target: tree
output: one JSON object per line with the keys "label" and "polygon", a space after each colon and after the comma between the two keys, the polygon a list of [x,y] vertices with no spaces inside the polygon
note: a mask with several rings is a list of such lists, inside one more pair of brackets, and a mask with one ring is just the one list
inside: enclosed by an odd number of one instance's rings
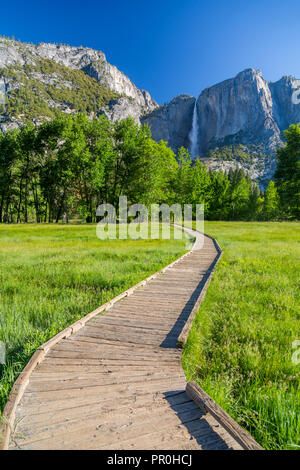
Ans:
{"label": "tree", "polygon": [[276,218],[278,211],[278,197],[276,188],[285,204],[286,213],[296,218],[299,207],[299,126],[293,126],[286,132],[287,140],[286,147],[278,152],[279,160],[276,186],[271,181],[263,197],[256,183],[240,168],[231,169],[228,173],[210,170],[199,160],[193,162],[187,148],[180,148],[177,155],[162,141],[158,143],[153,140],[148,125],[138,126],[131,117],[112,124],[104,115],[92,120],[86,115],[80,113],[75,115],[63,115],[36,127],[30,124],[0,136],[0,222],[59,221],[64,215],[85,218],[86,222],[96,221],[96,210],[99,204],[107,202],[114,205],[117,210],[120,195],[127,196],[129,204],[141,203],[149,207],[153,203],[181,204],[204,204],[206,218],[220,220],[254,220],[262,217],[267,220]]}
{"label": "tree", "polygon": [[247,219],[250,220],[257,220],[261,218],[261,214],[263,210],[263,205],[264,199],[262,193],[259,188],[256,182],[251,182],[251,187],[249,199],[248,204]]}
{"label": "tree", "polygon": [[211,189],[211,193],[208,216],[210,220],[227,220],[229,211],[230,184],[229,180],[228,175],[221,170],[217,171],[210,171]]}
{"label": "tree", "polygon": [[291,125],[288,130],[284,131],[286,142],[285,146],[277,151],[277,170],[274,176],[277,189],[279,194],[282,207],[288,217],[300,219],[300,124],[295,125]]}
{"label": "tree", "polygon": [[193,179],[192,160],[191,156],[186,148],[182,147],[178,149],[177,159],[178,165],[176,178],[174,182],[174,186],[176,197],[176,202],[182,205],[192,203]]}
{"label": "tree", "polygon": [[74,159],[74,163],[75,189],[79,199],[78,204],[81,215],[89,222],[95,220],[97,206],[104,201],[105,175],[105,170],[110,163],[114,158],[114,146],[111,132],[112,128],[111,122],[103,115],[98,119],[89,120],[85,115],[78,115],[74,120],[74,127],[77,143],[73,149]]}
{"label": "tree", "polygon": [[205,214],[208,210],[210,205],[211,195],[211,180],[209,172],[207,168],[203,163],[198,160],[197,159],[192,169],[192,204],[203,204],[204,206]]}
{"label": "tree", "polygon": [[41,157],[40,179],[41,191],[47,202],[48,208],[48,221],[51,222],[54,218],[57,223],[65,210],[67,212],[72,200],[74,184],[74,169],[75,165],[73,160],[76,148],[78,143],[73,132],[73,116],[63,116],[52,121],[46,123],[40,126],[37,138],[37,147]]}
{"label": "tree", "polygon": [[264,195],[263,212],[263,216],[265,220],[274,220],[279,214],[279,198],[276,187],[274,181],[271,180],[269,183]]}
{"label": "tree", "polygon": [[39,222],[40,212],[37,183],[38,160],[36,148],[36,129],[33,124],[25,125],[22,130],[18,135],[18,150],[19,152],[18,159],[19,201],[17,218],[17,222],[21,222],[21,206],[23,210],[23,216],[26,224],[28,221],[28,212],[31,205],[31,197],[34,201],[33,204],[35,208],[37,222]]}
{"label": "tree", "polygon": [[251,180],[247,176],[242,168],[237,167],[229,172],[230,189],[229,206],[229,219],[234,220],[246,219],[247,217],[249,200],[251,191]]}
{"label": "tree", "polygon": [[13,221],[13,217],[15,213],[13,206],[16,202],[16,185],[17,183],[16,166],[19,154],[19,138],[20,130],[9,130],[4,136],[0,133],[0,222],[6,222]]}

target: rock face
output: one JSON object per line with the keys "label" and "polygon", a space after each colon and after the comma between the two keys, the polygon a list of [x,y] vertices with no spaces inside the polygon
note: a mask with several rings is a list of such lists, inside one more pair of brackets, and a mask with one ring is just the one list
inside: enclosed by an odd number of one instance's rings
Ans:
{"label": "rock face", "polygon": [[[28,74],[29,68],[34,68],[38,66],[41,60],[46,61],[60,65],[68,69],[81,71],[88,76],[94,79],[104,88],[109,90],[122,97],[120,101],[113,100],[114,102],[110,103],[106,113],[109,115],[116,116],[120,119],[132,114],[135,120],[139,123],[139,118],[146,113],[149,113],[158,107],[157,103],[153,100],[147,91],[138,89],[128,77],[107,61],[104,53],[90,48],[78,47],[73,47],[66,45],[59,45],[42,43],[37,45],[24,43],[0,37],[0,79],[1,77],[1,72],[13,68],[20,69]],[[48,85],[61,86],[61,80],[58,85],[55,74],[48,73],[32,72],[30,78],[34,77],[37,82]],[[8,78],[6,81],[6,91],[9,93],[13,88],[12,84],[13,80]],[[66,106],[64,110],[64,105],[60,103],[52,104],[66,112],[73,112]],[[64,87],[72,89],[73,83],[64,82]],[[22,86],[22,82],[18,85]]]}
{"label": "rock face", "polygon": [[110,121],[114,122],[128,117],[132,117],[137,124],[140,123],[141,113],[141,108],[139,104],[134,100],[126,97],[123,97],[116,100],[111,100],[107,106],[100,109],[98,114],[105,114]]}
{"label": "rock face", "polygon": [[[222,82],[206,89],[201,93],[197,100],[198,133],[196,154],[209,166],[215,169],[220,168],[226,170],[238,164],[243,167],[264,186],[273,174],[276,168],[275,151],[282,143],[282,131],[288,128],[290,124],[300,122],[300,81],[290,77],[285,77],[274,83],[268,83],[263,77],[261,71],[252,69],[246,69],[233,78]],[[182,144],[190,149],[189,137],[192,125],[193,104],[196,98],[183,95],[174,99],[167,105],[156,110],[141,121],[150,125],[155,140],[163,139],[168,141],[175,153]],[[235,146],[243,147],[244,156],[253,155],[246,161],[234,157]],[[233,148],[233,157],[228,159],[228,151],[225,160],[223,149]],[[210,154],[214,149],[214,157]]]}
{"label": "rock face", "polygon": [[[0,37],[0,128],[3,132],[21,126],[27,119],[37,124],[53,117],[59,112],[72,113],[82,111],[94,116],[104,114],[113,122],[131,116],[138,123],[150,125],[153,137],[156,141],[165,140],[176,153],[181,146],[191,149],[191,138],[193,138],[193,156],[200,157],[210,168],[227,170],[237,164],[245,169],[264,186],[274,173],[276,166],[275,152],[277,147],[282,145],[283,130],[300,121],[300,80],[287,76],[274,83],[268,83],[259,70],[251,69],[244,70],[235,77],[205,89],[197,99],[189,95],[181,95],[176,97],[167,105],[159,107],[147,92],[137,88],[130,79],[107,61],[104,53],[89,48],[41,43],[37,45],[23,43]],[[193,116],[197,124],[191,134]],[[7,97],[11,98],[7,107],[3,102]]]}
{"label": "rock face", "polygon": [[190,144],[189,134],[192,126],[193,113],[195,102],[195,98],[189,95],[180,95],[172,100],[168,105],[159,108],[155,110],[149,115],[141,119],[142,124],[146,124],[150,126],[152,133],[152,137],[157,141],[163,140],[168,142],[170,146],[175,152],[182,146],[189,148]]}
{"label": "rock face", "polygon": [[200,95],[197,101],[199,132],[198,136],[199,150],[199,155],[205,155],[209,149],[225,143],[229,144],[240,143],[246,145],[263,143],[269,148],[275,147],[279,142],[279,129],[273,114],[272,96],[268,84],[263,78],[260,71],[256,71],[251,68],[239,73],[236,77],[206,89]]}
{"label": "rock face", "polygon": [[291,123],[298,123],[300,120],[300,81],[290,76],[282,77],[279,81],[273,83],[269,83],[269,87],[271,92],[273,103],[273,114],[280,130],[282,131],[288,128]]}

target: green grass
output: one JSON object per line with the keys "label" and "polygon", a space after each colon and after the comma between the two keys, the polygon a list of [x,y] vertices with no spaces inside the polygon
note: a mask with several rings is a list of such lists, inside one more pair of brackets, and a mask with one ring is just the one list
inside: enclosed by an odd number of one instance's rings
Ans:
{"label": "green grass", "polygon": [[[300,223],[262,223],[206,222],[205,231],[219,240],[224,252],[202,305],[193,324],[183,356],[183,364],[188,380],[195,380],[266,449],[286,449],[299,448],[300,421],[299,416],[300,399],[299,384],[300,366],[292,363],[292,342],[300,338],[299,317]],[[0,408],[3,409],[13,382],[38,346],[70,324],[178,257],[185,251],[185,243],[180,241],[147,240],[101,241],[96,238],[94,226],[81,225],[57,226],[49,225],[7,226],[1,225],[0,231],[0,340],[5,342],[7,349],[7,365],[0,370]]]}
{"label": "green grass", "polygon": [[209,394],[235,419],[252,434],[255,439],[266,449],[297,449],[300,445],[300,399],[299,384],[300,366],[292,362],[292,342],[300,339],[300,223],[257,223],[205,222],[205,232],[217,238],[224,251],[223,255],[212,280],[205,299],[194,321],[183,356],[183,365],[188,379],[196,381]]}
{"label": "green grass", "polygon": [[0,366],[0,411],[2,411],[13,383],[33,353],[41,344],[72,323],[125,290],[171,262],[185,252],[185,242],[177,240],[119,240],[101,241],[96,238],[96,226],[76,225],[63,226],[43,225],[12,226],[0,225],[0,340],[6,344],[7,361],[5,366]]}

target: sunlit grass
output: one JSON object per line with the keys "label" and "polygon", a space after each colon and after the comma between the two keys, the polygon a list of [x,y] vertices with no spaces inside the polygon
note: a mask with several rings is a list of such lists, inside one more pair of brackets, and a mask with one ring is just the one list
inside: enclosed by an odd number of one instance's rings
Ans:
{"label": "sunlit grass", "polygon": [[300,396],[299,387],[300,365],[292,363],[292,342],[300,338],[300,223],[254,223],[206,222],[205,232],[217,238],[224,251],[205,298],[192,327],[183,358],[183,365],[189,380],[196,380],[203,389],[209,394],[234,418],[251,433],[265,449],[297,449],[300,445]]}
{"label": "sunlit grass", "polygon": [[96,236],[96,226],[78,225],[59,226],[47,225],[29,225],[13,226],[1,225],[0,230],[0,339],[6,344],[7,360],[5,366],[0,366],[0,411],[3,409],[13,383],[32,354],[41,344],[72,323],[96,308],[171,262],[186,251],[186,241],[174,240],[99,240]]}
{"label": "sunlit grass", "polygon": [[[299,315],[300,285],[300,223],[254,223],[206,222],[205,231],[218,239],[224,251],[203,303],[193,325],[183,357],[183,365],[189,380],[195,380],[232,416],[253,435],[262,446],[269,449],[286,449],[299,448],[300,421],[299,416],[300,399],[299,384],[300,365],[292,363],[292,342],[300,338]],[[32,354],[39,345],[73,322],[172,261],[186,250],[185,242],[175,240],[118,240],[102,241],[97,239],[94,226],[79,225],[73,226],[0,226],[0,340],[5,342],[7,349],[7,365],[1,369],[0,402],[2,410],[14,381]]]}

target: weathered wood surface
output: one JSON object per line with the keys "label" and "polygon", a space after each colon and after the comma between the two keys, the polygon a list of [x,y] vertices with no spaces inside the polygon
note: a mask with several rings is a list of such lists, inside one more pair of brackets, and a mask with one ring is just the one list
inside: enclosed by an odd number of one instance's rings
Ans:
{"label": "weathered wood surface", "polygon": [[[41,349],[45,354],[41,361],[39,351],[33,361],[33,365],[22,383],[22,393],[16,402],[11,396],[11,406],[16,408],[10,434],[9,449],[187,449],[241,449],[242,447],[211,413],[204,412],[185,391],[186,381],[181,365],[181,353],[177,348],[178,338],[202,292],[219,255],[219,250],[212,239],[205,237],[203,249],[196,249],[134,292],[111,306],[105,313],[93,314],[88,321],[71,326],[69,330]],[[17,387],[13,393],[18,393]]]}

